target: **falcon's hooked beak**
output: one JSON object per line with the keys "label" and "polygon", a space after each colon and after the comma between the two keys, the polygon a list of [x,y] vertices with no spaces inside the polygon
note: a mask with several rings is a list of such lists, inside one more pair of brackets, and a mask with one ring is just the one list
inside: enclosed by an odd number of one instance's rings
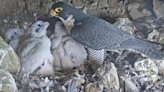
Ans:
{"label": "falcon's hooked beak", "polygon": [[52,9],[50,13],[50,17],[54,17],[55,15],[55,18],[58,14]]}
{"label": "falcon's hooked beak", "polygon": [[56,18],[59,14],[59,13],[63,11],[63,8],[62,7],[58,7],[54,9],[51,9],[50,16],[53,17],[55,16]]}

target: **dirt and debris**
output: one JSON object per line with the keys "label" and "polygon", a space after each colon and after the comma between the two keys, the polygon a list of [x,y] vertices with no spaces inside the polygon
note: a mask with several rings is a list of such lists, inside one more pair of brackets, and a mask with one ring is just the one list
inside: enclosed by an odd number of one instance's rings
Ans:
{"label": "dirt and debris", "polygon": [[[139,54],[127,51],[119,52],[121,53],[112,52],[108,51],[107,58],[108,63],[104,62],[102,65],[95,63],[85,66],[80,66],[80,70],[73,72],[55,72],[50,68],[49,70],[45,70],[43,65],[41,69],[45,72],[38,72],[41,76],[31,75],[27,80],[22,80],[24,77],[14,74],[13,75],[19,92],[78,92],[164,92],[164,60],[155,60],[148,58],[143,57]],[[22,29],[27,34],[31,24],[38,20],[47,20],[51,6],[56,2],[62,1],[66,2],[75,7],[78,8],[85,6],[87,9],[86,13],[95,16],[102,18],[113,24],[119,28],[132,34],[136,36],[141,37],[146,39],[164,44],[164,2],[161,0],[3,0],[0,4],[0,13],[1,11],[0,20],[0,34],[3,38],[6,30],[10,28],[18,28]],[[14,90],[17,90],[13,82],[13,84]],[[18,65],[13,64],[15,68]],[[87,72],[84,68],[88,68]],[[12,90],[11,92],[18,92]],[[45,66],[49,66],[47,63]],[[16,72],[19,69],[15,69]]]}

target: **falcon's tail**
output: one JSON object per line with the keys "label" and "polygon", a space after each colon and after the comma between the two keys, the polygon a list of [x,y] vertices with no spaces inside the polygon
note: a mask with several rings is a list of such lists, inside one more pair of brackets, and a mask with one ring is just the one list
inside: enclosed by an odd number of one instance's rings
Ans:
{"label": "falcon's tail", "polygon": [[161,45],[157,43],[146,40],[139,38],[135,37],[137,38],[131,39],[129,39],[124,41],[120,44],[120,48],[123,49],[130,49],[141,53],[151,58],[158,59],[163,59],[164,57],[164,55],[162,51],[159,50],[157,50],[161,48]]}

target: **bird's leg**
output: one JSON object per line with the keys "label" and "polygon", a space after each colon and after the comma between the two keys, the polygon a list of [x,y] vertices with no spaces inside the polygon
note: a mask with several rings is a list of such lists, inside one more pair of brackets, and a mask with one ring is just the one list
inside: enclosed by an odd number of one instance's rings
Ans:
{"label": "bird's leg", "polygon": [[129,52],[129,51],[122,50],[124,51],[121,51],[120,50],[119,55],[116,59],[116,61],[122,60],[121,61],[126,58]]}
{"label": "bird's leg", "polygon": [[86,73],[91,72],[89,73],[93,73],[93,70],[91,65],[93,65],[91,63],[87,62],[83,65],[85,66],[82,66],[74,67],[74,69],[72,69],[72,72],[82,71]]}
{"label": "bird's leg", "polygon": [[66,20],[62,19],[64,18],[58,17],[63,23],[68,33],[69,35],[71,30],[74,26],[75,18],[74,20],[73,15],[69,15],[69,16]]}

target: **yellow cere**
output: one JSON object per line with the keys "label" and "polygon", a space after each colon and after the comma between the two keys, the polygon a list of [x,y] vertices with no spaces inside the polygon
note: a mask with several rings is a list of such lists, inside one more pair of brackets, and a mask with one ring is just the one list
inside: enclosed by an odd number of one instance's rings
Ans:
{"label": "yellow cere", "polygon": [[51,11],[51,15],[52,14],[55,16],[59,15],[52,9]]}

